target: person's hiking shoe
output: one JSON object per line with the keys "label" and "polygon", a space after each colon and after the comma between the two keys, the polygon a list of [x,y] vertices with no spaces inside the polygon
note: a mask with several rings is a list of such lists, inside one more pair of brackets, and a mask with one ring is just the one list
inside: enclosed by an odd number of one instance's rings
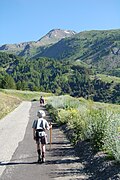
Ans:
{"label": "person's hiking shoe", "polygon": [[45,161],[45,152],[42,152],[42,163],[46,162]]}
{"label": "person's hiking shoe", "polygon": [[46,162],[45,161],[45,158],[43,156],[42,158],[42,163]]}
{"label": "person's hiking shoe", "polygon": [[40,163],[41,161],[41,153],[40,149],[37,150],[38,156],[38,161],[36,162]]}
{"label": "person's hiking shoe", "polygon": [[40,163],[41,162],[41,158],[39,157],[37,162]]}

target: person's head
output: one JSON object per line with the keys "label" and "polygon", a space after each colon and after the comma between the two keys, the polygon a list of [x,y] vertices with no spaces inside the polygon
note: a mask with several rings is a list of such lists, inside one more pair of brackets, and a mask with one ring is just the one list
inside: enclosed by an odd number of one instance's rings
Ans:
{"label": "person's head", "polygon": [[37,116],[40,118],[45,117],[45,112],[43,110],[39,110],[37,113]]}

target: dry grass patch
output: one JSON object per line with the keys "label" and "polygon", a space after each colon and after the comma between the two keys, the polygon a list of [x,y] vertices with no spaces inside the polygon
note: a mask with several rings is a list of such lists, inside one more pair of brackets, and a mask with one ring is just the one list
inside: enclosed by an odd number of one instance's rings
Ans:
{"label": "dry grass patch", "polygon": [[20,104],[21,100],[19,98],[5,94],[1,92],[0,93],[0,102],[1,100],[0,107],[0,119],[3,118],[3,117],[14,109]]}

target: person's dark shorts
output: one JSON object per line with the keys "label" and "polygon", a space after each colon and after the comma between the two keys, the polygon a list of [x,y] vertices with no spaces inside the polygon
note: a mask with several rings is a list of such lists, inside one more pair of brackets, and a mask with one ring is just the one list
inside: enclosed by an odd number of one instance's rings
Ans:
{"label": "person's dark shorts", "polygon": [[37,144],[41,143],[42,144],[46,144],[46,136],[41,136],[40,138],[37,131],[36,133],[36,142]]}
{"label": "person's dark shorts", "polygon": [[42,144],[46,144],[46,137],[45,136],[41,136],[43,137],[36,138],[36,142],[37,144],[41,143]]}

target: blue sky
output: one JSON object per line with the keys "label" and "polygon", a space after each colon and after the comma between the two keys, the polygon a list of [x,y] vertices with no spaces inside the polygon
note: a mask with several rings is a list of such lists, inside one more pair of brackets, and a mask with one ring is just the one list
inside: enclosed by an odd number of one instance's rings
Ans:
{"label": "blue sky", "polygon": [[73,30],[79,32],[86,30],[103,30],[116,29],[120,29],[120,0],[0,0],[0,39],[0,45],[6,44],[26,42],[27,41],[36,41],[39,39],[51,30],[59,28],[62,29]]}

